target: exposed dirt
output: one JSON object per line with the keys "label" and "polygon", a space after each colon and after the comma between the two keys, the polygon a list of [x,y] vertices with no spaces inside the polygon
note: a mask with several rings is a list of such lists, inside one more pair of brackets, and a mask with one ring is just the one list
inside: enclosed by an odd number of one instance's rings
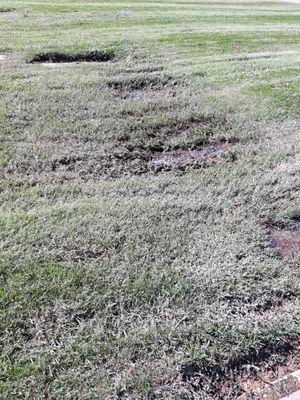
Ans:
{"label": "exposed dirt", "polygon": [[[254,374],[244,377],[242,380],[241,388],[244,393],[237,400],[277,400],[300,389],[300,383],[298,379],[291,375],[289,375],[298,369],[300,365],[300,348],[298,344],[292,353],[286,358],[285,362],[276,366],[265,364],[258,368],[256,370]],[[283,379],[284,376],[287,379]]]}
{"label": "exposed dirt", "polygon": [[132,100],[133,101],[137,101],[143,98],[145,94],[143,91],[139,91],[137,90],[138,91],[133,91],[126,94],[125,98],[128,99]]}
{"label": "exposed dirt", "polygon": [[58,68],[62,67],[66,65],[73,65],[70,63],[66,63],[62,62],[58,63],[48,62],[44,62],[46,63],[40,63],[44,66],[48,68]]}
{"label": "exposed dirt", "polygon": [[115,53],[108,51],[95,51],[70,54],[72,53],[67,53],[51,51],[49,52],[39,53],[32,56],[29,60],[30,63],[44,63],[48,62],[53,63],[60,63],[65,62],[63,63],[74,62],[107,62],[115,58]]}
{"label": "exposed dirt", "polygon": [[280,297],[274,301],[268,299],[264,301],[259,302],[254,306],[254,310],[262,315],[263,315],[265,322],[269,319],[274,317],[274,314],[287,313],[291,312],[295,307],[297,310],[300,305],[299,300],[299,293],[295,291],[291,291],[291,293],[286,292]]}
{"label": "exposed dirt", "polygon": [[[270,352],[270,354],[263,352],[260,356],[259,354],[244,361],[234,373],[223,374],[223,380],[216,386],[218,396],[213,398],[223,399],[250,400],[278,400],[287,393],[291,393],[298,389],[298,382],[292,377],[284,382],[276,382],[283,377],[297,370],[300,364],[300,350],[299,343],[295,342],[283,343],[281,347]],[[272,356],[273,352],[278,354],[276,357]]]}
{"label": "exposed dirt", "polygon": [[194,169],[205,167],[209,167],[221,162],[229,162],[234,161],[235,155],[228,144],[220,142],[203,144],[191,143],[182,140],[173,144],[163,140],[149,144],[135,146],[126,142],[106,153],[89,154],[88,152],[83,156],[61,155],[61,157],[33,164],[28,161],[24,161],[19,163],[14,166],[14,171],[8,164],[7,171],[8,175],[17,170],[18,173],[42,171],[58,173],[62,179],[72,179],[72,174],[75,174],[82,179],[103,177],[109,179],[129,175],[138,175],[152,172],[156,173],[164,171]]}
{"label": "exposed dirt", "polygon": [[216,144],[212,145],[206,145],[200,150],[193,150],[189,149],[185,150],[178,150],[155,153],[150,161],[150,165],[156,169],[179,167],[191,166],[200,165],[204,163],[207,165],[212,165],[218,163],[225,154],[227,150],[227,146],[222,144]]}
{"label": "exposed dirt", "polygon": [[173,150],[170,144],[167,142],[165,143],[127,150],[114,155],[114,157],[107,166],[109,172],[113,175],[122,173],[139,174],[145,173],[149,171],[156,172],[171,170],[175,169],[182,170],[193,168],[194,169],[212,166],[222,161],[233,161],[235,158],[233,151],[230,152],[228,143],[224,143],[220,142],[196,145],[193,147],[187,147],[189,143],[183,143],[182,146],[175,144]]}
{"label": "exposed dirt", "polygon": [[292,226],[288,227],[272,225],[272,223],[268,223],[269,229],[269,240],[272,246],[276,252],[284,261],[288,262],[292,262],[295,256],[300,255],[300,221],[293,221]]}
{"label": "exposed dirt", "polygon": [[[180,367],[179,373],[181,381],[190,384],[197,393],[209,381],[210,385],[213,383],[210,400],[220,399],[253,400],[277,400],[281,397],[274,397],[274,393],[281,396],[293,392],[298,388],[299,384],[293,377],[284,382],[274,385],[274,382],[298,369],[300,365],[300,348],[298,342],[284,342],[273,348],[262,348],[258,353],[250,351],[249,354],[240,358],[229,360],[224,366],[212,364],[199,365],[194,361],[188,362]],[[273,354],[277,354],[275,358]]]}
{"label": "exposed dirt", "polygon": [[183,130],[176,132],[174,135],[170,136],[167,140],[168,143],[173,144],[179,141],[181,141],[186,142],[188,139],[188,130]]}
{"label": "exposed dirt", "polygon": [[2,54],[0,54],[0,62],[5,60],[6,56]]}

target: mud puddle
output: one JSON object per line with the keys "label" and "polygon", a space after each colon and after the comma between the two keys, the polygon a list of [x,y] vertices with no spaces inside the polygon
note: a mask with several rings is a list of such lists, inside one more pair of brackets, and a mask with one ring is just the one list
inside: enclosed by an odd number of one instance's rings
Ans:
{"label": "mud puddle", "polygon": [[191,166],[200,165],[204,163],[208,165],[213,165],[220,161],[223,156],[228,152],[227,145],[219,144],[215,144],[213,145],[206,145],[200,150],[187,149],[183,150],[179,150],[167,151],[159,153],[155,153],[150,161],[150,165],[156,169],[179,167]]}

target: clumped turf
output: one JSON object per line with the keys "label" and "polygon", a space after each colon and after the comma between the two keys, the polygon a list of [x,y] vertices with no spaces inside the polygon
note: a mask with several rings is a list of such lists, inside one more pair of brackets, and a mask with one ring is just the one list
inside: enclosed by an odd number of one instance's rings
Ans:
{"label": "clumped turf", "polygon": [[234,399],[243,394],[246,379],[259,379],[268,370],[299,356],[299,217],[300,213],[299,80],[299,34],[300,9],[297,4],[274,2],[199,1],[189,2],[104,2],[92,3],[69,0],[55,3],[2,0],[0,8],[0,45],[0,183],[1,231],[0,288],[0,393],[3,398],[94,399]]}

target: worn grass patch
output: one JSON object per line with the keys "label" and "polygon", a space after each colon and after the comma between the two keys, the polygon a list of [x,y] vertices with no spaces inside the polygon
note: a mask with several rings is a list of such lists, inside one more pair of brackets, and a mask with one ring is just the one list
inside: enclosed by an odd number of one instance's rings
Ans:
{"label": "worn grass patch", "polygon": [[[173,168],[196,167],[212,164],[218,159],[217,154],[207,154],[208,147],[203,151],[203,145],[225,142],[237,142],[241,139],[234,128],[234,115],[230,115],[230,111],[216,112],[209,106],[203,107],[203,95],[194,92],[181,77],[161,72],[133,73],[121,74],[117,77],[98,80],[90,87],[68,88],[65,92],[65,110],[60,105],[60,87],[54,70],[54,76],[50,79],[51,85],[46,94],[42,95],[44,86],[38,83],[38,96],[43,97],[43,103],[47,108],[48,117],[53,123],[45,129],[45,120],[38,118],[35,128],[31,132],[31,139],[25,138],[22,146],[18,141],[14,145],[14,157],[6,160],[4,167],[5,173],[16,176],[28,172],[60,175],[62,179],[100,179],[104,177],[113,178]],[[159,153],[175,152],[186,154],[184,162],[163,163],[155,161]],[[22,138],[27,123],[22,121],[18,129]],[[61,140],[64,136],[69,143],[68,148],[61,147]],[[13,117],[15,104],[13,102],[7,108]],[[86,104],[80,100],[83,91],[86,95]],[[233,160],[235,151],[233,144],[230,149]],[[41,111],[38,104],[34,112],[38,115]],[[68,116],[69,111],[75,116],[71,121]],[[195,157],[187,157],[188,154],[198,155]],[[218,157],[222,160],[230,157]]]}
{"label": "worn grass patch", "polygon": [[[60,4],[20,0],[14,13],[0,14],[0,48],[7,57],[0,62],[0,254],[0,391],[3,398],[170,400],[232,400],[244,395],[249,382],[253,384],[267,373],[275,380],[285,362],[297,358],[299,341],[299,257],[298,244],[300,199],[299,96],[299,10],[296,4],[249,1],[203,2],[87,2],[67,0]],[[10,8],[14,3],[3,0],[1,8]]]}

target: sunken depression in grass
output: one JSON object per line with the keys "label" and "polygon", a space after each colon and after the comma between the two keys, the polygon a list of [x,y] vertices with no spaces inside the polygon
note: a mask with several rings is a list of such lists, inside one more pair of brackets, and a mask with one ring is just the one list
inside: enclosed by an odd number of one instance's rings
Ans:
{"label": "sunken depression in grass", "polygon": [[300,0],[0,0],[0,399],[7,400],[258,400],[300,399],[300,297]]}

